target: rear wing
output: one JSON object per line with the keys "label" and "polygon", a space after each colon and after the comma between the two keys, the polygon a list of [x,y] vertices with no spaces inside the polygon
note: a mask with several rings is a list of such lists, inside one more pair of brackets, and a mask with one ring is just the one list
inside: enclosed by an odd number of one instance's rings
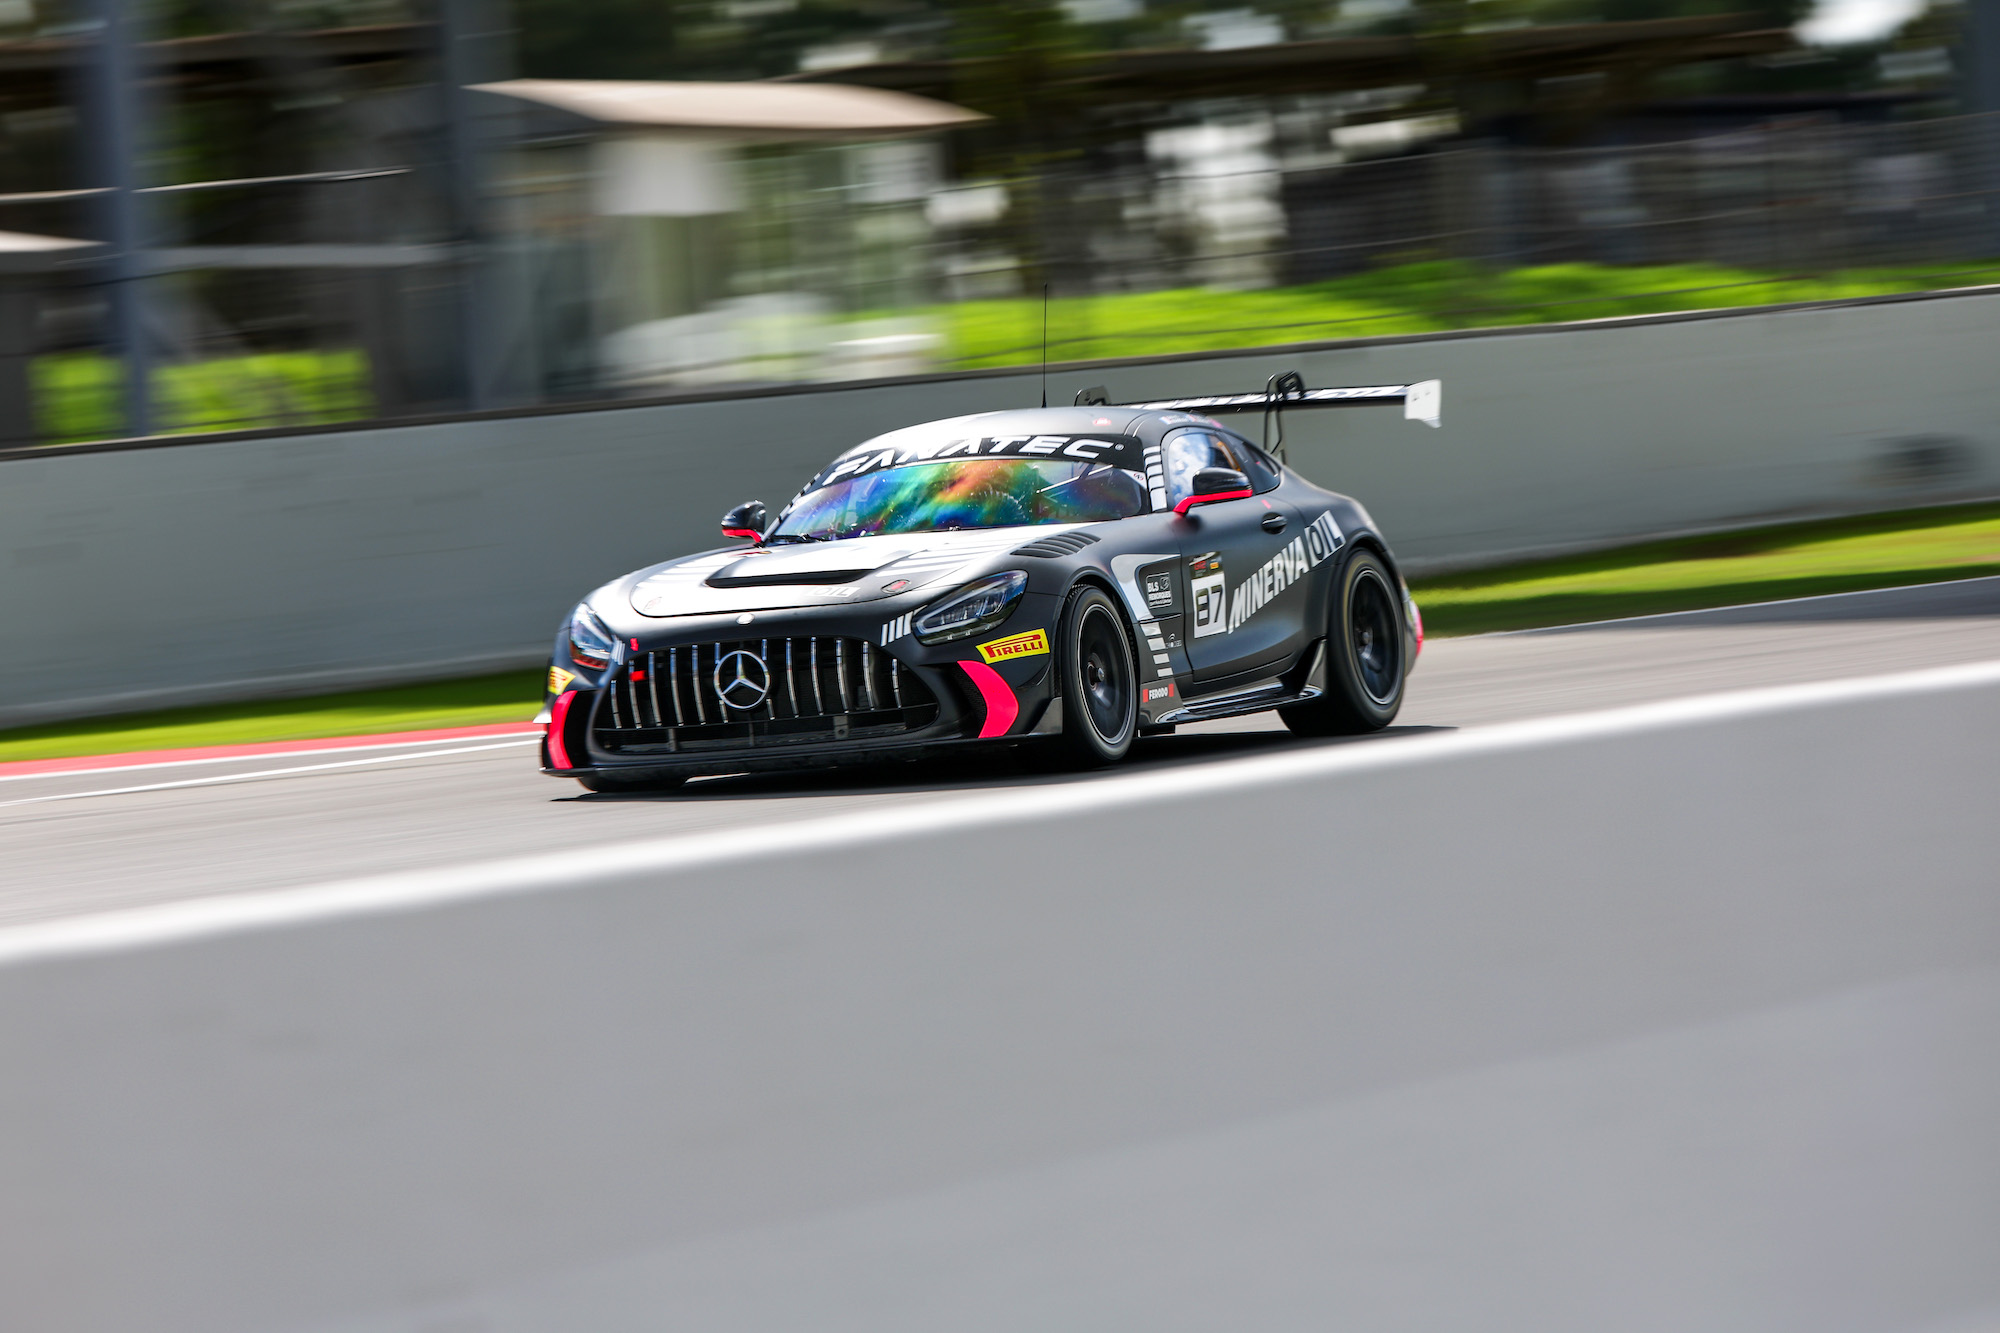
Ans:
{"label": "rear wing", "polygon": [[[1264,412],[1267,443],[1273,416],[1278,422],[1277,451],[1283,454],[1283,411],[1287,408],[1381,407],[1402,405],[1405,418],[1436,428],[1441,427],[1441,381],[1433,379],[1409,384],[1307,389],[1297,371],[1273,376],[1262,393],[1194,397],[1121,404],[1115,406],[1144,410],[1177,411],[1206,414]],[[1107,389],[1096,387],[1078,392],[1075,405],[1111,405]]]}

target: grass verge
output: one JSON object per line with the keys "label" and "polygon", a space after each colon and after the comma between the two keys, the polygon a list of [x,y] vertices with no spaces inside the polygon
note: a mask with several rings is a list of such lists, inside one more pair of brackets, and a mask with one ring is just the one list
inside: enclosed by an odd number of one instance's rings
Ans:
{"label": "grass verge", "polygon": [[1639,544],[1598,553],[1411,581],[1429,634],[1447,636],[1538,627],[2000,574],[2000,503],[1942,507],[1774,526],[1708,536]]}
{"label": "grass verge", "polygon": [[190,747],[324,738],[529,721],[540,707],[545,670],[534,669],[422,684],[286,700],[272,700],[167,710],[58,723],[0,731],[0,762]]}
{"label": "grass verge", "polygon": [[[1822,274],[1790,275],[1705,264],[1629,267],[1571,263],[1496,271],[1453,259],[1400,264],[1313,284],[1249,291],[1198,288],[1053,299],[1048,305],[1049,355],[1056,361],[1164,355],[1354,337],[1393,335],[1819,300],[1848,299],[1995,281],[2000,273],[1990,260],[1947,266],[1855,269]],[[1040,358],[1043,309],[1038,297],[961,302],[921,312],[945,336],[947,365],[954,369],[1035,363]]]}
{"label": "grass verge", "polygon": [[[1443,637],[2000,574],[2000,504],[1985,503],[1773,526],[1704,537],[1648,543],[1585,555],[1412,581],[1430,635]],[[525,670],[451,681],[299,699],[210,706],[0,731],[0,762],[183,747],[304,739],[527,721],[540,704],[542,671]]]}

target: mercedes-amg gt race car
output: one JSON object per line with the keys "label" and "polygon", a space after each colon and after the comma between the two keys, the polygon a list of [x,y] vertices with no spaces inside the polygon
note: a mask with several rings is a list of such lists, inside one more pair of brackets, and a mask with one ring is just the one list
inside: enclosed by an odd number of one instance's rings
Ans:
{"label": "mercedes-amg gt race car", "polygon": [[1308,391],[1289,374],[1260,394],[1116,405],[1088,389],[1075,407],[989,412],[900,429],[845,450],[809,481],[772,521],[761,501],[742,504],[723,519],[723,534],[744,544],[658,563],[608,583],[583,600],[556,636],[549,674],[542,770],[600,792],[672,787],[691,776],[915,757],[963,746],[1038,743],[1084,767],[1121,760],[1137,736],[1167,732],[1178,724],[1275,709],[1291,731],[1312,736],[1375,730],[1395,718],[1422,638],[1421,621],[1383,537],[1360,503],[1307,482],[1265,450],[1212,418],[1227,412],[1277,413],[1288,407],[1402,405],[1408,418],[1438,424],[1438,383]]}

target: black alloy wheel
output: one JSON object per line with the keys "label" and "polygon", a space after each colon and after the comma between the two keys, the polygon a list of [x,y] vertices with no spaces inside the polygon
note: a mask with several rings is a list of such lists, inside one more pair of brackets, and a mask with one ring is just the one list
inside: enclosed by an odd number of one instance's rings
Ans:
{"label": "black alloy wheel", "polygon": [[1364,548],[1350,557],[1334,590],[1325,649],[1328,692],[1316,700],[1278,710],[1282,719],[1296,735],[1319,736],[1365,733],[1387,727],[1399,711],[1404,691],[1405,666],[1402,606],[1395,579],[1379,556]]}
{"label": "black alloy wheel", "polygon": [[1088,586],[1072,596],[1059,629],[1059,663],[1063,718],[1062,744],[1068,758],[1077,766],[1094,767],[1116,763],[1127,755],[1136,734],[1138,717],[1138,684],[1131,638],[1119,609],[1102,590]]}

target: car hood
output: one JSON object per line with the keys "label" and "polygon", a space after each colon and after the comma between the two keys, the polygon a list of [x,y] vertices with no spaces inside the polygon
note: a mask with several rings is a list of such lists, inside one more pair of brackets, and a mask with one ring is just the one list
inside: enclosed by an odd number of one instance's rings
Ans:
{"label": "car hood", "polygon": [[641,615],[657,618],[827,605],[846,605],[903,595],[928,586],[944,587],[975,575],[998,556],[1028,542],[1084,525],[1068,524],[868,537],[765,548],[737,548],[703,553],[641,571],[630,591],[630,606]]}

